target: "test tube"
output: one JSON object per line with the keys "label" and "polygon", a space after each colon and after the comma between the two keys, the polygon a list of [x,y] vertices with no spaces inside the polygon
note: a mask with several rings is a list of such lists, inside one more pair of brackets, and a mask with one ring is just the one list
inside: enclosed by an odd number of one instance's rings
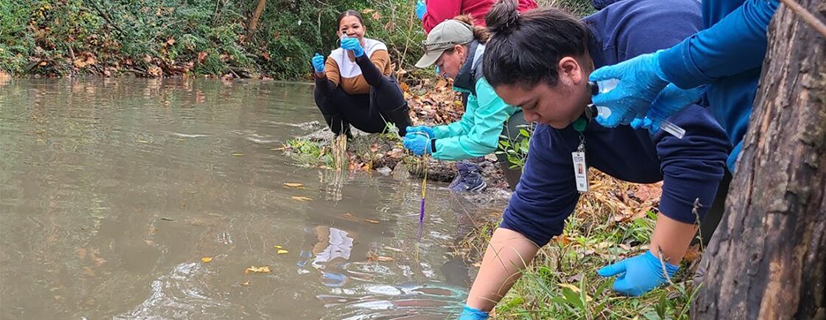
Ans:
{"label": "test tube", "polygon": [[[348,60],[349,60],[347,54],[347,50],[342,49],[342,60],[341,58],[342,63],[343,63]],[[343,42],[344,40],[349,38],[347,34],[343,33],[340,38],[340,41]]]}

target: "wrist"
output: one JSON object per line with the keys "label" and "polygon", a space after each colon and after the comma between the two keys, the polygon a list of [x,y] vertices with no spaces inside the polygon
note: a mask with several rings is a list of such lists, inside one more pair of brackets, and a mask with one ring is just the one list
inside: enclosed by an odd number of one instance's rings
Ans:
{"label": "wrist", "polygon": [[666,261],[664,258],[660,258],[657,254],[649,250],[646,254],[650,256],[649,259],[655,260],[653,264],[657,266],[655,272],[661,274],[664,269],[670,279],[679,269],[679,262],[676,265]]}
{"label": "wrist", "polygon": [[666,83],[671,83],[661,66],[660,60],[662,56],[661,53],[665,50],[660,50],[655,52],[652,60],[654,67],[654,71],[656,75],[658,78]]}
{"label": "wrist", "polygon": [[483,311],[479,309],[470,306],[466,304],[463,308],[462,315],[471,317],[471,319],[487,319],[489,316],[489,312]]}

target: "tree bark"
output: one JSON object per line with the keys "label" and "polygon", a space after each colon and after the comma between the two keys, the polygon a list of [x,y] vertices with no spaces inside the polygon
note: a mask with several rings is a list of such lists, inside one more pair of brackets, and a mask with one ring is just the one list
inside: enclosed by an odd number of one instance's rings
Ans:
{"label": "tree bark", "polygon": [[[777,10],[769,29],[769,46],[749,128],[726,203],[726,215],[705,253],[705,259],[710,259],[710,264],[693,306],[692,317],[698,319],[826,319],[826,166],[826,41],[784,5]],[[826,12],[824,0],[801,0],[800,4],[811,12]]]}
{"label": "tree bark", "polygon": [[251,39],[252,36],[256,28],[261,15],[265,7],[266,1],[267,0],[259,0],[256,10],[255,10],[252,18],[248,27],[246,38],[247,40]]}

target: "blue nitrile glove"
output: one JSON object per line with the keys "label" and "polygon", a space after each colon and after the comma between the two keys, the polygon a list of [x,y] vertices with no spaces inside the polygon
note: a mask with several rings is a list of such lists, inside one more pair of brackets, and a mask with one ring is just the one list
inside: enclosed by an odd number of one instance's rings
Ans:
{"label": "blue nitrile glove", "polygon": [[489,318],[489,313],[473,308],[469,306],[465,305],[460,316],[457,320],[485,320]]}
{"label": "blue nitrile glove", "polygon": [[319,53],[315,53],[315,54],[312,58],[312,63],[313,67],[316,72],[324,72],[325,66],[325,57],[320,55]]}
{"label": "blue nitrile glove", "polygon": [[664,88],[653,102],[644,121],[643,119],[642,127],[648,129],[652,135],[657,132],[662,122],[674,114],[686,107],[700,100],[705,91],[705,86],[698,87],[687,90],[681,89],[674,84],[670,84]]}
{"label": "blue nitrile glove", "polygon": [[[613,264],[609,265],[598,270],[598,274],[603,277],[618,276],[613,285],[613,289],[621,294],[629,296],[639,296],[665,283],[666,279],[663,273],[663,268],[660,260],[649,251],[645,253],[631,258],[625,259]],[[664,266],[669,278],[676,273],[679,267],[666,262]]]}
{"label": "blue nitrile glove", "polygon": [[424,14],[425,14],[427,10],[425,2],[420,0],[416,4],[416,9],[415,7],[416,14],[419,19],[419,20],[423,20]]}
{"label": "blue nitrile glove", "polygon": [[418,156],[422,156],[426,153],[430,154],[431,152],[430,148],[431,144],[430,139],[429,139],[423,135],[415,134],[406,134],[403,140],[403,144],[405,148],[410,150],[413,153]]}
{"label": "blue nitrile glove", "polygon": [[[595,95],[592,99],[593,105],[608,107],[613,114],[618,113],[615,117],[607,119],[597,116],[597,121],[602,125],[608,127],[616,126],[623,119],[628,119],[629,123],[635,118],[644,118],[652,102],[663,88],[669,83],[659,65],[659,52],[638,56],[615,65],[607,66],[595,70],[589,77],[591,81],[598,82],[617,78],[619,82],[613,90]],[[633,110],[633,117],[628,118],[629,110]]]}
{"label": "blue nitrile glove", "polygon": [[[626,125],[634,123],[634,120],[638,120],[642,123],[642,118],[635,118],[636,114],[634,110],[628,109],[621,113],[619,112],[615,112],[607,107],[598,107],[598,115],[596,118],[597,122],[602,126],[611,128],[616,127],[619,125]],[[607,112],[604,110],[608,110]],[[604,115],[608,114],[608,116]]]}
{"label": "blue nitrile glove", "polygon": [[358,38],[354,37],[352,38],[348,38],[341,40],[341,48],[353,51],[355,57],[360,57],[364,55],[364,51],[360,43]]}
{"label": "blue nitrile glove", "polygon": [[421,132],[427,134],[427,136],[431,138],[435,138],[435,133],[432,128],[431,128],[427,126],[408,126],[406,129],[407,134],[410,134],[414,132]]}

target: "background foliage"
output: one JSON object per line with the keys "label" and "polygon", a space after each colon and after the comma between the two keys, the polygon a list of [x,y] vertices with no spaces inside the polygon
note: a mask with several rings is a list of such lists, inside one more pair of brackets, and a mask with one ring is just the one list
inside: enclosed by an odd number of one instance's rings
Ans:
{"label": "background foliage", "polygon": [[[338,46],[335,21],[338,14],[348,8],[363,12],[368,29],[368,36],[386,42],[400,74],[410,71],[415,75],[412,65],[421,54],[421,42],[425,36],[413,11],[415,0],[268,0],[255,31],[247,39],[247,26],[258,4],[256,0],[15,0],[0,2],[0,69],[15,75],[31,75],[64,76],[78,74],[114,75],[125,72],[152,77],[185,74],[231,75],[245,77],[256,73],[283,80],[307,79],[310,70],[309,59],[315,52],[327,53]],[[579,14],[588,13],[590,1],[577,0],[540,1],[541,5],[559,5]]]}

